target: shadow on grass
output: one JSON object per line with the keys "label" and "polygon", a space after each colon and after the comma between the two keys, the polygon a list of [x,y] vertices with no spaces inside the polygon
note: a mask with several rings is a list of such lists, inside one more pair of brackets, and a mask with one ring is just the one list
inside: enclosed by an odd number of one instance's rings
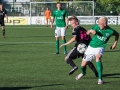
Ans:
{"label": "shadow on grass", "polygon": [[120,73],[113,73],[111,74],[103,74],[103,77],[107,77],[114,78],[120,78]]}
{"label": "shadow on grass", "polygon": [[0,87],[0,90],[18,90],[25,89],[29,89],[33,87]]}
{"label": "shadow on grass", "polygon": [[[20,45],[24,45],[37,44],[46,44],[47,42],[27,42],[29,43],[25,42],[27,43],[23,42],[12,42],[17,44],[8,43],[4,44],[0,44],[0,46],[11,46],[9,45],[13,46]],[[48,43],[49,43],[50,42],[48,42]],[[51,43],[52,43],[52,42],[51,41]],[[53,44],[54,44],[54,43],[53,42]]]}
{"label": "shadow on grass", "polygon": [[47,85],[36,86],[30,87],[0,87],[0,90],[18,90],[25,89],[23,90],[27,89],[27,90],[32,88],[41,87],[56,86],[63,85],[65,84],[49,84]]}
{"label": "shadow on grass", "polygon": [[120,52],[120,50],[106,50],[108,51],[104,51],[107,52]]}
{"label": "shadow on grass", "polygon": [[49,36],[51,35],[44,35],[46,36],[41,35],[37,36],[38,35],[34,36],[25,36],[17,37],[19,36],[15,37],[7,37],[10,38],[38,38],[42,37],[46,38],[50,37],[54,37],[54,35]]}

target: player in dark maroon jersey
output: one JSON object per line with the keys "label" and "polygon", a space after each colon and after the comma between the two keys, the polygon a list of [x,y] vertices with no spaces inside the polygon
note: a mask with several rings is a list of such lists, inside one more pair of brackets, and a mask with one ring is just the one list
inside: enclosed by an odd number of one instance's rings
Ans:
{"label": "player in dark maroon jersey", "polygon": [[2,38],[5,38],[5,29],[4,18],[5,16],[8,23],[8,20],[7,11],[4,9],[2,4],[0,4],[0,22],[2,29],[2,34],[3,32]]}

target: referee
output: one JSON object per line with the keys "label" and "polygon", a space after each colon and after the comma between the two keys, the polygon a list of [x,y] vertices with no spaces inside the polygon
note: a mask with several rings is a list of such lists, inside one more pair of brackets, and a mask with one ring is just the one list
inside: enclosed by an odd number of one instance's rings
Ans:
{"label": "referee", "polygon": [[8,23],[8,20],[7,11],[4,9],[2,4],[0,4],[0,22],[2,29],[2,34],[3,32],[2,38],[5,38],[5,29],[4,18],[5,16]]}

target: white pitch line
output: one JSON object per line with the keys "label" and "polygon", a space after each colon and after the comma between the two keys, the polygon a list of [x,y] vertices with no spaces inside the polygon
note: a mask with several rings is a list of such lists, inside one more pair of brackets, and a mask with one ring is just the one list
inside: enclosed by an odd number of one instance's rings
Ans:
{"label": "white pitch line", "polygon": [[7,44],[8,43],[15,44],[13,43],[18,44],[24,43],[22,44],[26,43],[25,44],[27,43],[30,44],[34,44],[35,43],[35,44],[39,43],[37,44],[41,43],[45,44],[50,43],[54,43],[56,42],[0,42],[0,44]]}
{"label": "white pitch line", "polygon": [[13,27],[4,27],[7,28],[51,28],[49,27],[40,27],[42,26],[36,27],[23,27],[25,26],[21,27],[15,27],[17,26]]}
{"label": "white pitch line", "polygon": [[[25,43],[30,44],[40,44],[38,43],[44,44],[48,44],[46,43],[52,44],[56,42],[0,42],[0,44],[8,44],[6,43],[13,44],[22,44],[20,43],[27,44]],[[114,44],[112,43],[106,43],[109,44]],[[116,43],[119,44],[120,44],[120,43]],[[62,43],[62,42],[61,41],[61,43]]]}

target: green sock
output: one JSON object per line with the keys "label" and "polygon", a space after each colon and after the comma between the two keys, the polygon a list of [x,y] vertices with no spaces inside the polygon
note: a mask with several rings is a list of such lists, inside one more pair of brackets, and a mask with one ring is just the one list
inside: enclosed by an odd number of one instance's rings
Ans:
{"label": "green sock", "polygon": [[83,76],[84,75],[86,74],[86,66],[82,67],[84,66],[79,67],[81,68]]}
{"label": "green sock", "polygon": [[102,63],[103,62],[99,61],[97,62],[96,62],[98,73],[98,78],[102,80],[102,70],[103,68]]}
{"label": "green sock", "polygon": [[[64,52],[66,53],[67,52],[66,47],[65,45],[64,47]],[[66,40],[62,40],[62,44],[66,43]]]}
{"label": "green sock", "polygon": [[59,40],[56,40],[56,52],[59,52]]}
{"label": "green sock", "polygon": [[5,35],[5,30],[6,29],[2,30],[3,34],[4,37]]}

